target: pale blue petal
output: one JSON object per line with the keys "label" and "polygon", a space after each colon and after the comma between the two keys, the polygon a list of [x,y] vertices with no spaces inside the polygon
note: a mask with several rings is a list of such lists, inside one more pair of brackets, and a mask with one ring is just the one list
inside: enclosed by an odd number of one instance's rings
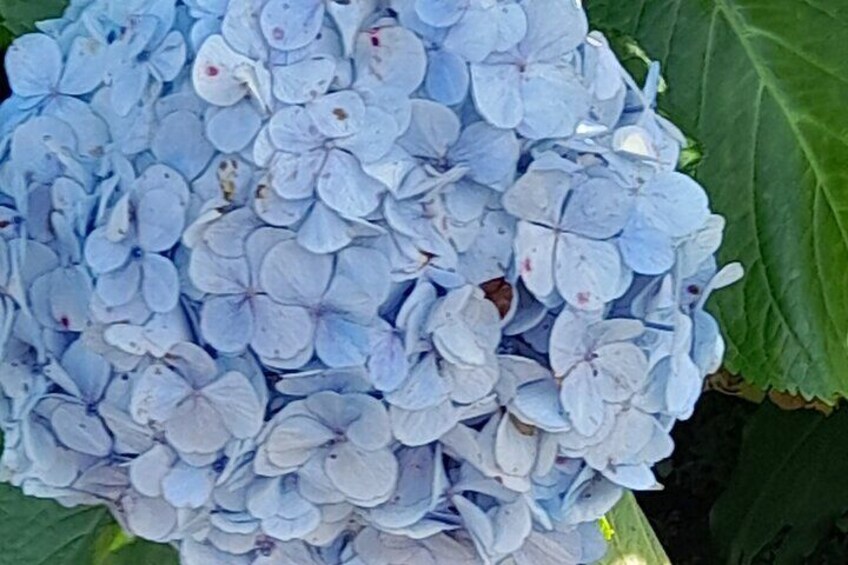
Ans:
{"label": "pale blue petal", "polygon": [[434,100],[443,104],[452,105],[461,103],[467,97],[470,84],[470,77],[466,62],[457,55],[443,50],[434,50],[429,52],[429,61],[425,83],[427,94]]}
{"label": "pale blue petal", "polygon": [[202,393],[220,415],[224,425],[235,438],[242,439],[252,438],[258,434],[263,424],[265,407],[261,403],[256,391],[251,383],[245,375],[236,371],[230,371],[202,389]]}
{"label": "pale blue petal", "polygon": [[175,80],[182,68],[186,60],[186,54],[187,48],[182,34],[176,30],[167,35],[151,57],[150,64],[153,74],[159,81],[168,82]]}
{"label": "pale blue petal", "polygon": [[565,300],[575,307],[585,310],[597,310],[620,294],[620,280],[625,269],[618,250],[614,243],[589,240],[572,234],[564,233],[559,236],[557,243],[555,278],[557,282],[557,287]]}
{"label": "pale blue petal", "polygon": [[194,467],[185,463],[179,462],[164,477],[162,481],[162,492],[165,499],[176,508],[198,509],[203,507],[210,499],[215,482],[215,475],[211,468],[204,468]]}
{"label": "pale blue petal", "polygon": [[360,506],[369,507],[375,506],[387,500],[394,491],[399,476],[399,464],[393,453],[386,449],[375,451],[365,451],[350,443],[341,443],[331,449],[325,460],[324,469],[332,484],[350,500]]}
{"label": "pale blue petal", "polygon": [[355,92],[348,90],[322,96],[306,105],[306,109],[313,123],[320,133],[329,138],[339,138],[346,137],[357,132],[362,127],[365,116],[365,105],[361,96]]}
{"label": "pale blue petal", "polygon": [[519,133],[531,139],[538,139],[570,136],[575,130],[580,120],[587,115],[591,105],[591,98],[587,89],[581,84],[580,79],[573,71],[555,64],[537,64],[529,66],[522,76],[521,90],[524,112],[523,121],[518,128]]}
{"label": "pale blue petal", "polygon": [[649,226],[640,221],[631,221],[626,227],[618,240],[618,244],[623,259],[627,265],[637,273],[647,275],[660,275],[673,267],[675,259],[675,249],[671,238],[664,232]]}
{"label": "pale blue petal", "polygon": [[250,144],[257,134],[261,126],[262,120],[254,104],[248,100],[243,100],[234,106],[223,108],[212,108],[206,118],[205,126],[206,136],[215,148],[224,153],[235,153],[243,150]]}
{"label": "pale blue petal", "polygon": [[619,233],[624,227],[632,210],[633,202],[628,190],[611,179],[595,178],[582,183],[573,189],[562,218],[562,225],[572,232],[595,239],[607,239]]}
{"label": "pale blue petal", "polygon": [[523,120],[525,109],[521,89],[521,78],[519,69],[515,65],[509,64],[471,64],[472,89],[475,105],[482,116],[495,127],[512,129],[518,126]]}
{"label": "pale blue petal", "polygon": [[265,38],[272,47],[283,51],[287,51],[303,47],[315,40],[321,28],[324,12],[324,4],[322,0],[270,0],[263,8],[259,18],[261,27]]}
{"label": "pale blue petal", "polygon": [[422,43],[414,33],[401,27],[389,26],[374,29],[359,35],[354,55],[356,69],[358,73],[357,85],[370,89],[379,90],[387,87],[396,90],[401,94],[411,94],[420,86],[426,73],[427,57]]}
{"label": "pale blue petal", "polygon": [[415,12],[420,19],[425,23],[431,26],[438,27],[448,27],[457,23],[465,12],[469,4],[468,0],[415,0]]}
{"label": "pale blue petal", "polygon": [[568,375],[563,380],[560,392],[560,397],[563,407],[574,427],[580,434],[590,437],[599,431],[604,422],[604,404],[595,384],[591,366],[587,363],[581,363]]}
{"label": "pale blue petal", "polygon": [[314,205],[298,229],[297,242],[306,249],[317,254],[327,254],[337,252],[350,244],[353,240],[347,222],[340,217],[338,213],[330,209],[322,202],[318,201]]}
{"label": "pale blue petal", "polygon": [[329,152],[317,183],[317,192],[325,204],[344,216],[357,217],[363,217],[374,211],[380,203],[380,197],[385,190],[385,185],[365,174],[355,157],[344,151],[333,150]]}
{"label": "pale blue petal", "polygon": [[194,179],[202,173],[214,154],[214,148],[205,138],[203,125],[200,119],[192,113],[185,111],[178,111],[170,114],[162,120],[153,139],[151,148],[155,156],[163,163],[173,167],[181,173],[188,179]]}
{"label": "pale blue petal", "polygon": [[110,241],[106,236],[106,230],[102,228],[98,228],[90,234],[86,241],[85,246],[84,253],[86,261],[95,273],[103,273],[115,270],[123,266],[129,258],[131,248],[123,243]]}
{"label": "pale blue petal", "polygon": [[322,317],[318,324],[315,339],[315,348],[318,356],[328,367],[345,367],[363,365],[367,359],[370,350],[371,328],[352,321],[340,315],[330,314]]}
{"label": "pale blue petal", "polygon": [[99,86],[103,82],[106,50],[105,46],[95,39],[83,37],[77,37],[73,42],[67,55],[64,72],[58,87],[63,93],[71,95],[80,95],[89,93]]}
{"label": "pale blue petal", "polygon": [[177,307],[180,294],[179,276],[176,268],[170,260],[159,255],[147,254],[142,263],[142,278],[141,289],[146,303],[154,313],[167,313]]}
{"label": "pale blue petal", "polygon": [[62,72],[63,62],[62,52],[56,41],[47,35],[34,33],[22,36],[15,40],[6,53],[5,66],[12,91],[19,96],[25,97],[34,96],[45,96],[51,93],[58,83]]}
{"label": "pale blue petal", "polygon": [[132,261],[122,268],[100,275],[97,280],[95,286],[98,297],[103,301],[105,305],[113,307],[128,304],[137,294],[140,287],[142,275],[140,266],[137,261]]}
{"label": "pale blue petal", "polygon": [[110,454],[112,449],[112,440],[99,417],[88,413],[86,405],[81,404],[64,402],[53,411],[50,417],[51,425],[59,441],[72,450],[96,457],[104,457]]}
{"label": "pale blue petal", "polygon": [[336,62],[332,57],[320,55],[290,65],[274,67],[272,71],[274,83],[274,95],[281,101],[287,104],[303,104],[313,100],[326,93],[336,73]]}
{"label": "pale blue petal", "polygon": [[279,305],[268,297],[261,296],[254,299],[254,325],[253,336],[250,342],[251,346],[256,353],[262,357],[276,359],[293,359],[305,350],[311,350],[315,333],[315,323],[307,310],[299,307]]}
{"label": "pale blue petal", "polygon": [[204,302],[200,312],[200,331],[204,339],[213,347],[222,353],[235,354],[243,352],[249,344],[254,333],[254,317],[249,302],[244,296],[238,295],[218,296],[208,299]]}
{"label": "pale blue petal", "polygon": [[469,177],[478,182],[487,185],[511,184],[514,179],[520,151],[519,141],[513,132],[492,127],[484,122],[477,122],[467,127],[463,132],[457,144],[451,151],[450,155],[455,164],[469,167]]}
{"label": "pale blue petal", "polygon": [[472,9],[467,11],[463,18],[455,25],[449,29],[443,44],[445,49],[462,57],[470,63],[479,63],[488,57],[495,49],[499,38],[497,25],[494,25],[492,10]]}
{"label": "pale blue petal", "polygon": [[318,177],[321,173],[327,158],[327,153],[321,150],[317,150],[302,154],[296,154],[279,152],[274,155],[270,164],[271,182],[276,193],[285,200],[298,200],[312,197]]}
{"label": "pale blue petal", "polygon": [[702,187],[689,177],[678,172],[666,172],[653,177],[640,188],[637,204],[637,210],[649,225],[673,237],[679,237],[695,231],[703,226],[709,216],[707,196]]}
{"label": "pale blue petal", "polygon": [[[268,254],[261,267],[260,280],[263,289],[278,302],[282,304],[311,306],[319,303],[331,279],[333,268],[333,257],[314,254],[299,246],[295,240],[278,243]],[[291,269],[290,265],[299,265],[298,269]]]}

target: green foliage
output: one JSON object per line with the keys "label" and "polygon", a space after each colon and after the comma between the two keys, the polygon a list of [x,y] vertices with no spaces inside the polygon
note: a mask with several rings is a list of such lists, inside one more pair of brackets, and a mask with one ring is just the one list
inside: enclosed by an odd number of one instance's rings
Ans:
{"label": "green foliage", "polygon": [[671,563],[632,493],[628,492],[608,515],[607,519],[614,533],[609,543],[608,553],[599,565],[667,565]]}
{"label": "green foliage", "polygon": [[738,466],[729,486],[714,506],[711,517],[713,537],[724,562],[732,565],[765,564],[779,565],[801,563],[832,530],[839,519],[848,509],[848,452],[844,445],[848,432],[848,410],[837,410],[830,417],[808,410],[785,412],[766,402],[749,422],[745,432]]}
{"label": "green foliage", "polygon": [[[178,565],[177,553],[172,547],[127,537],[114,521],[105,507],[86,507],[66,508],[53,501],[25,496],[22,491],[7,484],[0,483],[0,565]],[[2,451],[2,435],[0,435],[0,451]]]}
{"label": "green foliage", "polygon": [[[593,26],[618,38],[632,38],[651,57],[661,61],[669,87],[660,100],[660,108],[701,144],[703,154],[695,175],[707,187],[716,210],[727,217],[728,225],[721,260],[742,260],[748,272],[744,282],[720,293],[713,305],[729,338],[728,367],[756,384],[827,399],[848,393],[848,287],[843,283],[848,261],[848,114],[843,109],[848,96],[848,0],[586,0]],[[616,40],[620,55],[633,58]]]}
{"label": "green foliage", "polygon": [[50,564],[87,565],[90,561],[91,552],[99,531],[109,520],[108,512],[102,508],[82,508],[66,509],[54,502],[26,497],[17,489],[5,484],[0,484],[0,565],[33,565]]}
{"label": "green foliage", "polygon": [[112,519],[107,509],[100,507],[90,507],[64,508],[55,502],[26,496],[20,490],[5,484],[0,484],[0,565],[151,565],[176,565],[178,561],[176,553],[171,547],[126,537]]}
{"label": "green foliage", "polygon": [[0,47],[7,45],[13,37],[35,30],[34,22],[60,16],[67,4],[67,0],[0,0]]}

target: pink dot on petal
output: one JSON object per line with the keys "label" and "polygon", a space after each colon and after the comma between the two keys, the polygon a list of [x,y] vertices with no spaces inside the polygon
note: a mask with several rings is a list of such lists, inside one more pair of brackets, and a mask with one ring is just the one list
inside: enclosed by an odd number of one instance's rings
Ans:
{"label": "pink dot on petal", "polygon": [[210,77],[214,77],[218,75],[220,71],[219,68],[213,65],[209,65],[206,69],[206,75]]}

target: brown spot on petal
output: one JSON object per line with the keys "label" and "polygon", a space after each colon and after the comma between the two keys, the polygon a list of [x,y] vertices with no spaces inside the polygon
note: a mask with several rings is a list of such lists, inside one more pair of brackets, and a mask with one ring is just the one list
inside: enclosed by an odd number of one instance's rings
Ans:
{"label": "brown spot on petal", "polygon": [[484,292],[487,299],[496,305],[502,319],[509,311],[512,303],[514,294],[513,287],[503,277],[482,283],[481,288]]}
{"label": "brown spot on petal", "polygon": [[349,114],[342,108],[338,107],[334,109],[333,108],[332,114],[340,121],[344,121],[349,118]]}

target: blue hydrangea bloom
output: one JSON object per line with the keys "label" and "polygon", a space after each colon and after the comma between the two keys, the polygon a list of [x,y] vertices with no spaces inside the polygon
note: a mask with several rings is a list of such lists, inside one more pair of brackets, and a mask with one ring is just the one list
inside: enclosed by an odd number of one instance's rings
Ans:
{"label": "blue hydrangea bloom", "polygon": [[66,505],[106,504],[133,535],[174,545],[187,565],[575,564],[597,561],[606,549],[597,522],[627,489],[656,489],[652,466],[671,453],[671,425],[691,415],[706,376],[720,367],[725,347],[717,324],[704,307],[711,294],[742,276],[741,266],[715,264],[725,227],[700,186],[675,170],[685,138],[655,110],[660,68],[651,64],[644,86],[635,84],[575,0],[71,0],[65,15],[16,40],[5,61],[13,96],[0,105],[0,426],[4,435],[0,479]]}

